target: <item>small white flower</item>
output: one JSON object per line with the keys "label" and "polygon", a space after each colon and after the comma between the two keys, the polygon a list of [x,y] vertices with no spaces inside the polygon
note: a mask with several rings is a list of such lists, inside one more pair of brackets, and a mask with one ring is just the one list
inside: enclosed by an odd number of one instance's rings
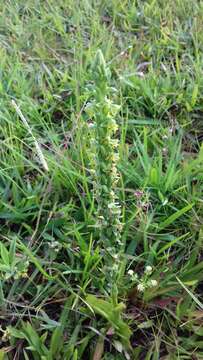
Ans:
{"label": "small white flower", "polygon": [[89,129],[90,128],[94,128],[95,126],[95,124],[91,122],[91,123],[88,124]]}
{"label": "small white flower", "polygon": [[152,268],[149,264],[147,267],[146,265],[145,272],[148,276],[149,275],[151,274],[153,269]]}
{"label": "small white flower", "polygon": [[135,73],[137,74],[136,75],[140,77],[144,77],[145,76],[144,72],[140,71]]}
{"label": "small white flower", "polygon": [[114,202],[110,203],[108,205],[109,210],[110,209],[116,209],[117,208],[117,204]]}
{"label": "small white flower", "polygon": [[114,271],[118,271],[119,266],[117,265],[119,264],[114,263],[112,267],[113,272]]}
{"label": "small white flower", "polygon": [[145,286],[144,285],[140,283],[140,284],[137,285],[137,290],[140,292],[144,292],[145,288]]}
{"label": "small white flower", "polygon": [[150,279],[149,286],[152,287],[156,287],[158,284],[157,280],[153,279],[151,281]]}
{"label": "small white flower", "polygon": [[133,276],[134,275],[134,271],[131,269],[130,270],[129,269],[127,273],[129,274],[127,275]]}

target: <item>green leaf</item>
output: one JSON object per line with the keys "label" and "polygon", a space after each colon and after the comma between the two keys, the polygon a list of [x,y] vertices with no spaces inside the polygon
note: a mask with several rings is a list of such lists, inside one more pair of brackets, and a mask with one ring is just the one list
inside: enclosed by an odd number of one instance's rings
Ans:
{"label": "green leaf", "polygon": [[26,352],[25,353],[25,349],[23,352],[25,359],[25,360],[29,360],[29,358]]}
{"label": "green leaf", "polygon": [[201,309],[203,310],[203,303],[201,303],[197,297],[189,290],[181,280],[177,277],[176,278],[177,280],[184,289],[190,296],[194,301],[200,308]]}
{"label": "green leaf", "polygon": [[0,349],[0,360],[4,360],[5,351],[2,349]]}
{"label": "green leaf", "polygon": [[158,178],[159,180],[157,169],[153,167],[152,169],[151,167],[150,174],[150,180],[151,184],[157,186],[158,184]]}
{"label": "green leaf", "polygon": [[69,340],[68,344],[65,350],[66,356],[66,360],[72,360],[72,358],[74,358],[76,348],[77,348],[78,335],[81,328],[81,324],[80,323],[75,327],[70,339]]}
{"label": "green leaf", "polygon": [[166,244],[158,251],[157,255],[159,255],[164,252],[171,247],[181,240],[182,240],[188,236],[189,235],[191,234],[188,231],[187,233],[180,236],[176,238],[175,238]]}
{"label": "green leaf", "polygon": [[12,337],[19,339],[24,339],[25,337],[25,336],[23,332],[23,331],[17,329],[13,327],[10,326],[9,325],[8,330]]}
{"label": "green leaf", "polygon": [[5,265],[6,264],[8,266],[10,265],[9,260],[9,253],[7,249],[3,243],[1,243],[0,246],[1,257]]}
{"label": "green leaf", "polygon": [[117,334],[117,335],[121,337],[121,340],[124,346],[128,348],[130,347],[130,341],[131,331],[128,325],[122,320],[121,315],[121,314],[125,308],[125,304],[121,303],[116,306],[110,302],[106,301],[107,300],[100,299],[95,296],[91,294],[92,295],[89,294],[86,299],[87,303],[94,312],[101,315],[103,317],[113,326]]}
{"label": "green leaf", "polygon": [[194,204],[190,204],[181,209],[177,211],[177,212],[173,214],[164,221],[163,222],[159,224],[158,232],[164,229],[171,224],[185,213],[192,209],[192,208]]}
{"label": "green leaf", "polygon": [[69,314],[69,310],[73,301],[73,297],[71,296],[70,296],[67,301],[62,312],[60,319],[60,326],[56,327],[56,328],[53,333],[51,338],[50,349],[50,353],[53,358],[58,356],[60,352],[60,351],[63,347],[64,340],[63,336],[65,325],[66,325]]}
{"label": "green leaf", "polygon": [[148,118],[144,119],[129,119],[127,123],[129,125],[139,125],[137,126],[141,125],[139,126],[150,125],[158,125],[161,123],[157,120],[151,119],[147,119]]}
{"label": "green leaf", "polygon": [[14,263],[16,252],[16,238],[13,238],[11,242],[9,250],[9,254],[10,264],[12,265]]}
{"label": "green leaf", "polygon": [[195,84],[193,89],[191,101],[191,106],[194,107],[197,101],[198,94],[199,90],[198,84]]}
{"label": "green leaf", "polygon": [[19,240],[18,240],[20,244],[17,246],[22,250],[28,255],[30,259],[34,264],[36,267],[44,276],[46,278],[49,280],[53,280],[55,278],[51,276],[47,273],[46,272],[42,267],[40,263],[30,250]]}

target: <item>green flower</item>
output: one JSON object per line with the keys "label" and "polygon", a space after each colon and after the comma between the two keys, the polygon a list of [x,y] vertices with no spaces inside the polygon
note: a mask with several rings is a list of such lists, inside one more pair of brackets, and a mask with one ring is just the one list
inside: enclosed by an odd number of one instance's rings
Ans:
{"label": "green flower", "polygon": [[[112,270],[112,278],[116,276],[117,262],[121,261],[112,257],[120,252],[122,227],[121,216],[121,207],[118,200],[119,196],[118,183],[120,179],[120,175],[118,171],[117,166],[119,159],[119,151],[118,153],[119,140],[114,138],[118,130],[118,126],[115,117],[118,112],[120,107],[111,100],[112,89],[109,85],[110,75],[110,71],[105,61],[101,50],[97,50],[94,62],[92,66],[92,77],[94,81],[93,89],[90,96],[94,95],[94,99],[88,102],[86,106],[86,112],[91,119],[91,126],[89,126],[90,142],[89,156],[90,162],[90,173],[91,173],[96,209],[95,215],[96,219],[96,228],[99,233],[99,241],[105,249],[110,247],[114,249],[107,261]],[[113,264],[112,259],[115,259]]]}

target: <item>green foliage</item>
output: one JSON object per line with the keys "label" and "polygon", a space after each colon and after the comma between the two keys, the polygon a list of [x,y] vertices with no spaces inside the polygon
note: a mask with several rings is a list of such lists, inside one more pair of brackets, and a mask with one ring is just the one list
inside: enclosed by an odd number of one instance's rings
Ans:
{"label": "green foliage", "polygon": [[16,238],[14,238],[11,243],[8,251],[6,247],[2,242],[0,245],[0,266],[1,280],[17,279],[21,277],[27,277],[27,270],[29,265],[29,261],[27,261],[26,256],[22,254],[16,254]]}
{"label": "green foliage", "polygon": [[122,303],[116,303],[97,298],[96,296],[92,295],[89,294],[86,299],[86,301],[90,308],[91,309],[96,313],[100,315],[105,318],[114,329],[116,334],[121,338],[121,341],[126,348],[130,348],[130,337],[132,333],[130,329],[126,323],[122,320],[121,315],[125,308],[125,305]]}
{"label": "green foliage", "polygon": [[[202,338],[202,229],[203,149],[202,142],[202,118],[203,2],[186,0],[166,1],[110,0],[6,1],[0,0],[0,106],[0,224],[1,228],[0,261],[0,359],[9,360],[17,359],[80,360],[87,358],[95,360],[130,359],[203,359]],[[13,99],[29,124],[29,131],[12,105]],[[34,139],[39,146],[50,172],[45,171]],[[147,267],[154,269],[148,279],[145,272]]]}

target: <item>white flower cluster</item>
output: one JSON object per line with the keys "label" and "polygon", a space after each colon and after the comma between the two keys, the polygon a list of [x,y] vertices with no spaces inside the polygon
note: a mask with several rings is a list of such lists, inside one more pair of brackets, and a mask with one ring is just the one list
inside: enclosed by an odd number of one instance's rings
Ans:
{"label": "white flower cluster", "polygon": [[147,267],[146,265],[145,272],[147,275],[151,275],[152,271],[153,271],[152,267],[148,265]]}
{"label": "white flower cluster", "polygon": [[131,281],[137,283],[137,290],[141,293],[142,293],[148,288],[153,288],[158,286],[158,283],[156,279],[150,279],[149,277],[152,273],[153,272],[153,268],[149,265],[147,265],[144,272],[143,276],[139,279],[138,275],[131,269],[129,269],[127,273],[130,277]]}

